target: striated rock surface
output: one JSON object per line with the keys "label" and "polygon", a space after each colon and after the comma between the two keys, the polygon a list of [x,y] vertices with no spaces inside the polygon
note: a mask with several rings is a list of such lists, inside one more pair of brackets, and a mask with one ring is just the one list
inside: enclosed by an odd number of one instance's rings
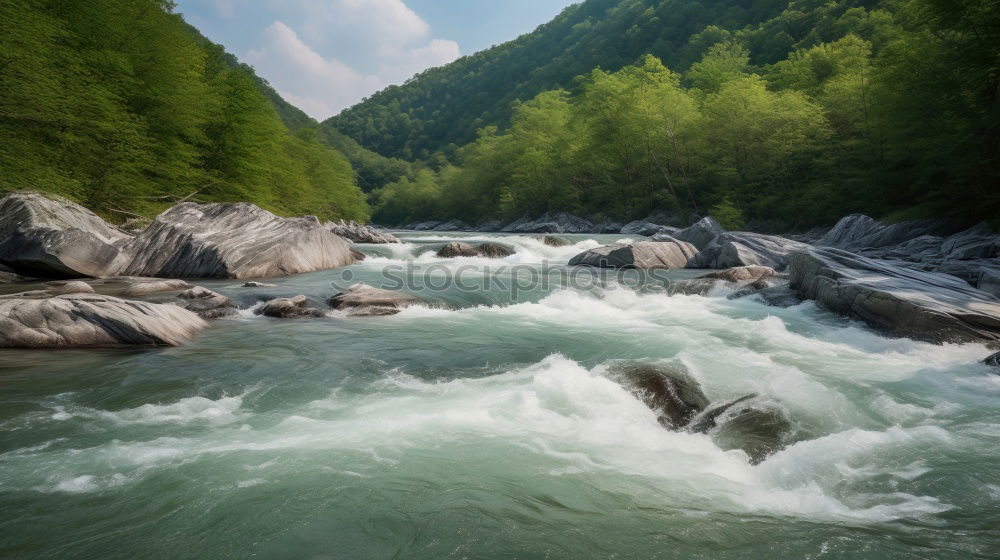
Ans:
{"label": "striated rock surface", "polygon": [[547,235],[542,240],[545,245],[552,247],[560,247],[569,246],[570,242],[565,238]]}
{"label": "striated rock surface", "polygon": [[303,273],[349,265],[355,262],[349,242],[328,230],[315,217],[281,218],[252,204],[244,203],[224,203],[208,204],[182,203],[171,208],[157,217],[152,224],[128,245],[128,251],[133,255],[125,270],[125,274],[171,278],[263,278]]}
{"label": "striated rock surface", "polygon": [[188,341],[208,325],[195,314],[177,306],[125,300],[91,293],[69,293],[61,295],[29,293],[0,297],[0,347],[13,348],[76,348],[132,346],[176,346]]}
{"label": "striated rock surface", "polygon": [[926,235],[939,235],[955,231],[947,220],[920,220],[901,222],[887,226],[863,214],[852,214],[841,219],[829,232],[816,242],[817,245],[852,250],[885,247],[902,243]]}
{"label": "striated rock surface", "polygon": [[504,258],[512,255],[516,252],[510,247],[499,243],[491,242],[485,242],[476,247],[476,253],[481,256],[489,258]]}
{"label": "striated rock surface", "polygon": [[747,232],[728,232],[719,235],[707,246],[702,250],[700,255],[688,264],[688,268],[706,268],[721,269],[750,266],[763,266],[772,268],[778,271],[784,270],[788,266],[792,252],[806,249],[808,245],[781,237]]}
{"label": "striated rock surface", "polygon": [[184,291],[193,287],[183,280],[171,280],[149,279],[143,281],[139,281],[131,284],[120,293],[124,297],[135,297],[147,295],[155,293],[175,291]]}
{"label": "striated rock surface", "polygon": [[194,287],[178,295],[183,302],[182,307],[197,314],[204,319],[218,319],[236,314],[236,308],[228,297],[203,287]]}
{"label": "striated rock surface", "polygon": [[0,201],[0,263],[21,275],[48,278],[94,277],[115,274],[121,263],[122,246],[129,241],[130,236],[108,225],[99,217],[85,208],[66,199],[25,191],[18,191],[6,195]]}
{"label": "striated rock surface", "polygon": [[715,279],[733,283],[746,282],[753,282],[772,277],[776,275],[776,271],[772,268],[764,266],[743,266],[741,267],[735,267],[719,271],[709,273],[696,277],[699,279]]}
{"label": "striated rock surface", "polygon": [[720,224],[710,217],[705,217],[694,224],[678,232],[673,237],[679,240],[689,242],[701,251],[702,251],[719,235],[726,231]]}
{"label": "striated rock surface", "polygon": [[266,302],[258,308],[254,310],[255,314],[274,318],[291,319],[310,317],[324,317],[327,313],[317,308],[311,307],[311,303],[307,297],[303,295],[299,295],[289,298],[279,298]]}
{"label": "striated rock surface", "polygon": [[383,244],[400,243],[401,241],[393,235],[385,232],[380,231],[371,226],[359,224],[353,221],[348,221],[340,220],[337,222],[332,222],[325,224],[330,230],[334,234],[357,243]]}
{"label": "striated rock surface", "polygon": [[678,233],[681,229],[641,220],[637,220],[629,223],[622,227],[619,232],[625,235],[637,235],[651,237],[661,232],[665,232],[672,235]]}
{"label": "striated rock surface", "polygon": [[536,219],[522,218],[505,226],[501,231],[511,233],[589,233],[595,231],[595,225],[588,220],[565,212],[547,213]]}
{"label": "striated rock surface", "polygon": [[629,245],[609,245],[585,251],[575,256],[569,261],[569,265],[580,265],[607,268],[634,268],[641,269],[664,268],[683,268],[687,265],[688,261],[697,255],[698,251],[691,243],[675,240],[657,242],[649,241],[639,242]]}
{"label": "striated rock surface", "polygon": [[640,363],[617,364],[612,370],[612,374],[619,379],[623,386],[631,391],[651,409],[656,412],[658,421],[667,429],[679,429],[685,427],[702,411],[708,406],[709,402],[698,384],[685,372],[673,367]]}
{"label": "striated rock surface", "polygon": [[439,250],[436,254],[439,257],[447,258],[462,257],[471,257],[479,255],[476,248],[467,243],[455,241],[447,244]]}
{"label": "striated rock surface", "polygon": [[473,230],[472,226],[461,220],[458,219],[454,219],[447,222],[439,224],[433,228],[433,231],[471,231]]}
{"label": "striated rock surface", "polygon": [[1000,300],[971,286],[959,279],[945,274],[919,271],[864,257],[835,248],[813,248],[795,254],[789,271],[791,287],[803,298],[814,299],[831,310],[860,319],[891,334],[935,342],[974,342],[997,343],[1000,339]]}
{"label": "striated rock surface", "polygon": [[350,311],[352,315],[389,315],[397,313],[405,307],[422,303],[420,299],[409,294],[376,288],[366,284],[356,284],[330,298],[329,303],[334,309]]}

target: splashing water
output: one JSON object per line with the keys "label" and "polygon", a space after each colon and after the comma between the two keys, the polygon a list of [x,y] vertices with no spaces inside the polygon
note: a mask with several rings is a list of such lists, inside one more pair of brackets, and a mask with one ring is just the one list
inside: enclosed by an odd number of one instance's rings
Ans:
{"label": "splashing water", "polygon": [[[989,351],[977,344],[939,346],[883,336],[806,303],[782,309],[747,300],[648,293],[614,285],[587,289],[535,287],[517,294],[452,290],[419,294],[432,302],[389,317],[274,320],[247,313],[220,322],[189,346],[153,351],[5,352],[0,367],[0,508],[0,555],[14,557],[236,557],[483,558],[759,558],[989,558],[1000,548],[1000,378],[979,362]],[[616,381],[610,367],[620,359],[683,367],[714,403],[753,393],[788,416],[800,438],[755,466],[742,450],[723,450],[709,434],[665,430],[649,408]],[[569,235],[570,247],[551,248],[532,236],[409,234],[399,246],[357,246],[371,257],[354,267],[276,280],[277,287],[249,291],[224,280],[205,284],[251,306],[258,299],[303,293],[322,301],[346,278],[378,285],[385,267],[400,262],[484,269],[497,263],[489,259],[438,259],[434,247],[454,239],[505,242],[517,252],[504,261],[525,265],[566,262],[575,253],[619,238]]]}

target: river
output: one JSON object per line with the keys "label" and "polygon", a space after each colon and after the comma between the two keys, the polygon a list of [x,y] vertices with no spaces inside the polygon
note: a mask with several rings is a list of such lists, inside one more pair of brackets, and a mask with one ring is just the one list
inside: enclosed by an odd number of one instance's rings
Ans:
{"label": "river", "polygon": [[[723,289],[704,296],[666,295],[661,278],[571,277],[565,263],[576,253],[621,236],[572,235],[569,247],[547,247],[537,237],[413,232],[398,246],[356,246],[370,257],[353,267],[272,280],[276,287],[244,289],[238,281],[198,282],[250,306],[261,298],[304,294],[321,300],[354,281],[386,286],[397,282],[432,303],[393,316],[276,320],[246,312],[218,322],[188,346],[155,350],[1,351],[0,361],[0,556],[23,558],[765,558],[997,558],[1000,545],[1000,379],[979,361],[992,352],[976,344],[942,346],[883,336],[807,302],[787,308],[767,306],[753,298],[729,299]],[[713,403],[756,393],[792,421],[796,442],[754,466],[743,451],[721,449],[711,435],[663,429],[650,409],[608,374],[621,359],[665,364],[688,371]],[[507,259],[438,259],[431,251],[451,239],[506,242],[518,251]],[[692,276],[681,270],[666,276],[671,281]]]}

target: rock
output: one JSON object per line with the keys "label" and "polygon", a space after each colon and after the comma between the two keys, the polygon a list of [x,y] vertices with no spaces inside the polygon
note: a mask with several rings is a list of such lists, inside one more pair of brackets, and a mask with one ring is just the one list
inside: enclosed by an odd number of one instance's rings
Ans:
{"label": "rock", "polygon": [[707,407],[709,402],[698,384],[684,372],[665,366],[636,363],[619,365],[611,370],[613,375],[619,378],[624,386],[631,391],[649,407],[657,413],[658,422],[668,429],[679,429],[688,425],[695,416]]}
{"label": "rock", "polygon": [[618,234],[624,226],[621,222],[605,222],[594,226],[594,233],[609,234]]}
{"label": "rock", "polygon": [[501,231],[512,233],[592,233],[595,228],[594,224],[588,220],[563,212],[557,213],[547,213],[537,219],[533,220],[526,218],[522,218],[505,226]]}
{"label": "rock", "polygon": [[405,307],[422,303],[420,299],[412,295],[377,288],[364,284],[356,284],[330,298],[329,303],[333,308],[340,310],[350,310],[352,315],[368,316],[381,315],[389,315],[397,313]]}
{"label": "rock", "polygon": [[668,241],[672,239],[676,239],[681,230],[680,228],[671,227],[667,226],[663,226],[660,230],[651,236],[651,241]]}
{"label": "rock", "polygon": [[472,227],[464,221],[456,219],[454,219],[447,222],[439,224],[433,228],[433,231],[472,231]]}
{"label": "rock", "polygon": [[438,257],[448,258],[461,257],[473,257],[478,255],[478,251],[472,246],[466,243],[455,241],[447,244],[436,253]]}
{"label": "rock", "polygon": [[776,275],[776,271],[772,268],[764,266],[743,266],[741,267],[735,267],[719,271],[709,273],[696,277],[699,279],[715,279],[733,283],[744,282],[753,282],[772,277]]}
{"label": "rock", "polygon": [[669,228],[665,226],[640,220],[636,220],[627,224],[620,229],[620,233],[626,235],[630,235],[653,236],[663,230],[675,232],[681,231],[676,228]]}
{"label": "rock", "polygon": [[94,277],[115,274],[121,265],[122,246],[129,241],[130,236],[113,228],[92,212],[66,199],[25,191],[17,191],[0,198],[0,262],[17,274],[47,278],[65,278]]}
{"label": "rock", "polygon": [[710,217],[705,217],[694,224],[678,232],[674,237],[679,240],[689,242],[701,251],[702,251],[719,235],[726,231],[720,224]]}
{"label": "rock", "polygon": [[567,239],[554,236],[548,235],[543,238],[543,243],[548,246],[553,247],[560,247],[569,246],[571,243]]}
{"label": "rock", "polygon": [[479,245],[475,249],[478,255],[489,258],[504,258],[512,255],[516,252],[511,248],[502,244],[491,242],[487,242]]}
{"label": "rock", "polygon": [[984,222],[970,229],[951,236],[944,240],[941,246],[941,251],[947,259],[961,260],[980,259],[992,259],[1000,256],[1000,235],[994,234],[991,227]]}
{"label": "rock", "polygon": [[39,295],[26,297],[22,293],[0,298],[0,347],[13,348],[68,348],[136,346],[176,346],[188,341],[208,325],[195,314],[176,306],[124,300],[118,298],[88,293],[75,293],[63,295]]}
{"label": "rock", "polygon": [[966,261],[950,260],[929,268],[933,271],[951,275],[966,281],[969,285],[1000,299],[1000,262],[996,259],[979,259]]}
{"label": "rock", "polygon": [[791,307],[802,303],[802,299],[786,284],[770,285],[765,281],[762,283],[759,281],[751,284],[739,291],[729,296],[728,299],[737,299],[750,296],[753,296],[766,305],[774,307],[785,308]]}
{"label": "rock", "polygon": [[499,232],[503,225],[502,221],[496,220],[490,220],[480,224],[480,225],[475,228],[475,231],[480,232]]}
{"label": "rock", "polygon": [[792,252],[805,249],[808,245],[780,237],[747,232],[727,232],[719,235],[694,259],[688,264],[688,268],[712,268],[719,269],[748,266],[765,266],[780,271],[788,266]]}
{"label": "rock", "polygon": [[784,448],[788,439],[792,436],[793,426],[781,411],[769,408],[747,407],[723,420],[719,420],[719,426],[712,436],[718,446],[724,450],[741,449],[750,457],[751,464],[760,464],[769,456]]}
{"label": "rock", "polygon": [[418,222],[412,223],[403,227],[402,229],[418,231],[427,231],[432,230],[443,222],[437,221],[427,221],[425,222]]}
{"label": "rock", "polygon": [[49,288],[48,291],[54,295],[83,294],[90,294],[95,292],[94,288],[85,282],[79,281],[69,281]]}
{"label": "rock", "polygon": [[121,295],[125,297],[134,297],[147,295],[162,292],[189,290],[193,286],[182,280],[150,280],[133,283],[122,291]]}
{"label": "rock", "polygon": [[817,227],[803,232],[799,232],[782,234],[781,236],[791,240],[809,244],[817,243],[828,231],[825,227]]}
{"label": "rock", "polygon": [[310,302],[306,296],[302,295],[298,295],[291,298],[280,298],[268,301],[253,311],[256,314],[274,318],[291,319],[307,317],[323,317],[327,314],[319,309],[310,307]]}
{"label": "rock", "polygon": [[194,287],[178,295],[183,302],[182,307],[197,314],[204,319],[217,319],[236,314],[236,309],[229,298],[223,295],[202,287]]}
{"label": "rock", "polygon": [[171,278],[262,278],[288,275],[340,267],[356,262],[351,253],[350,242],[334,234],[312,217],[298,218],[281,218],[252,204],[244,203],[220,203],[210,204],[180,203],[158,216],[151,225],[129,244],[129,252],[134,256],[126,268],[125,274]]}
{"label": "rock", "polygon": [[706,409],[693,420],[688,427],[688,430],[695,433],[707,433],[718,426],[717,420],[720,416],[735,406],[739,405],[749,400],[756,398],[757,394],[750,394],[728,402]]}
{"label": "rock", "polygon": [[934,342],[975,342],[996,343],[1000,338],[1000,300],[984,292],[975,289],[959,279],[948,275],[914,270],[875,260],[834,248],[813,248],[795,254],[790,269],[790,284],[799,297],[815,300],[833,311],[863,320],[870,325],[896,335]]}
{"label": "rock", "polygon": [[273,287],[277,286],[274,284],[265,283],[254,281],[248,281],[243,284],[242,287],[247,288],[254,288]]}
{"label": "rock", "polygon": [[353,259],[355,263],[364,261],[368,257],[365,254],[355,249],[351,248],[350,250],[350,254]]}
{"label": "rock", "polygon": [[986,358],[983,363],[989,366],[1000,368],[1000,352],[998,352]]}
{"label": "rock", "polygon": [[383,244],[401,243],[401,241],[393,235],[385,232],[378,231],[373,227],[359,224],[353,221],[341,221],[325,224],[331,232],[339,236],[350,240],[356,243]]}
{"label": "rock", "polygon": [[872,218],[862,214],[852,214],[840,219],[835,226],[815,244],[819,245],[843,248],[854,247],[866,237],[873,235],[882,230],[884,226]]}
{"label": "rock", "polygon": [[569,261],[569,265],[581,265],[605,268],[633,268],[642,269],[665,268],[684,268],[689,260],[699,253],[692,244],[676,240],[656,242],[649,241],[639,242],[629,245],[610,245],[585,251],[575,256]]}
{"label": "rock", "polygon": [[817,245],[853,250],[885,247],[902,243],[926,235],[938,235],[954,231],[952,224],[945,220],[919,220],[902,222],[886,226],[871,218],[862,214],[852,214],[841,219],[829,232],[816,242]]}

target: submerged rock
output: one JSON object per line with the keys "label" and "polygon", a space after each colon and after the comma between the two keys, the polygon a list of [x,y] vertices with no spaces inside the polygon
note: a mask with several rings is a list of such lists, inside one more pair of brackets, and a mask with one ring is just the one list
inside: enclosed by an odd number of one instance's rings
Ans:
{"label": "submerged rock", "polygon": [[180,203],[158,216],[151,225],[129,244],[129,252],[134,256],[125,270],[126,274],[167,278],[261,278],[282,276],[340,267],[354,263],[349,242],[328,230],[313,217],[295,218],[281,218],[252,204],[244,203],[222,203],[210,204]]}
{"label": "submerged rock", "polygon": [[[25,293],[0,298],[0,347],[13,348],[75,348],[131,346],[176,346],[188,341],[207,325],[199,316],[178,306],[125,300],[113,297],[88,293],[69,293],[61,295]],[[69,283],[64,289],[76,284],[90,287],[82,283]]]}
{"label": "submerged rock", "polygon": [[516,252],[511,248],[502,244],[491,242],[485,242],[476,247],[476,253],[481,256],[489,258],[504,258],[512,255]]}
{"label": "submerged rock", "polygon": [[94,277],[116,274],[122,263],[122,247],[130,240],[130,236],[110,226],[94,213],[66,199],[25,191],[9,193],[0,200],[0,262],[17,274],[45,278],[63,278]]}
{"label": "submerged rock", "polygon": [[874,327],[896,335],[934,342],[978,342],[995,343],[1000,340],[1000,300],[984,292],[975,289],[959,279],[948,275],[914,270],[871,259],[834,248],[813,248],[795,254],[790,271],[790,284],[800,297],[815,300],[831,310],[862,320]]}
{"label": "submerged rock", "polygon": [[771,455],[784,448],[793,432],[793,426],[783,413],[771,408],[747,407],[726,418],[718,420],[719,425],[712,435],[717,445],[724,450],[741,449],[750,457],[751,464],[759,464]]}
{"label": "submerged rock", "polygon": [[201,287],[194,287],[178,295],[183,302],[182,307],[197,314],[204,319],[218,319],[236,314],[236,308],[228,297],[208,289]]}
{"label": "submerged rock", "polygon": [[548,246],[553,247],[560,247],[569,246],[571,243],[567,239],[555,236],[548,235],[543,238],[543,243]]}
{"label": "submerged rock", "polygon": [[329,303],[334,309],[351,311],[351,315],[389,315],[397,313],[406,307],[423,303],[420,299],[409,294],[386,290],[359,283],[352,286],[330,298]]}
{"label": "submerged rock", "polygon": [[125,297],[134,297],[147,295],[155,293],[175,291],[184,291],[193,287],[183,280],[147,279],[132,283],[121,292],[121,295]]}
{"label": "submerged rock", "polygon": [[701,251],[705,249],[716,237],[726,231],[720,224],[710,217],[705,217],[694,224],[678,232],[674,237],[679,240],[689,242]]}
{"label": "submerged rock", "polygon": [[272,287],[276,287],[276,285],[272,284],[254,281],[248,281],[243,284],[242,287],[247,288],[253,288]]}
{"label": "submerged rock", "polygon": [[310,317],[323,317],[327,314],[322,310],[311,307],[309,299],[303,295],[299,295],[289,298],[278,298],[267,302],[254,310],[255,314],[274,318],[291,319]]}
{"label": "submerged rock", "polygon": [[379,231],[371,226],[359,224],[352,220],[350,221],[339,220],[338,222],[331,222],[326,224],[332,233],[356,243],[385,244],[401,243],[401,241],[393,235],[388,233]]}
{"label": "submerged rock", "polygon": [[805,249],[808,245],[781,237],[747,232],[728,232],[719,235],[706,247],[702,250],[700,255],[688,264],[688,268],[713,268],[718,269],[751,266],[764,266],[780,271],[787,268],[793,252]]}
{"label": "submerged rock", "polygon": [[997,368],[1000,368],[1000,352],[998,352],[986,358],[983,362],[987,365]]}
{"label": "submerged rock", "polygon": [[707,407],[709,402],[698,384],[687,373],[668,366],[637,363],[616,366],[612,371],[621,381],[625,387],[631,391],[656,413],[659,423],[669,429],[679,429],[687,426],[696,415]]}
{"label": "submerged rock", "polygon": [[690,260],[698,254],[697,250],[692,244],[676,240],[655,242],[639,242],[629,245],[610,245],[588,250],[576,255],[569,261],[569,265],[580,265],[607,268],[631,268],[642,269],[665,268],[684,268]]}
{"label": "submerged rock", "polygon": [[439,257],[447,258],[462,257],[473,257],[478,255],[478,252],[475,247],[467,243],[456,241],[447,244],[439,250],[436,254]]}

